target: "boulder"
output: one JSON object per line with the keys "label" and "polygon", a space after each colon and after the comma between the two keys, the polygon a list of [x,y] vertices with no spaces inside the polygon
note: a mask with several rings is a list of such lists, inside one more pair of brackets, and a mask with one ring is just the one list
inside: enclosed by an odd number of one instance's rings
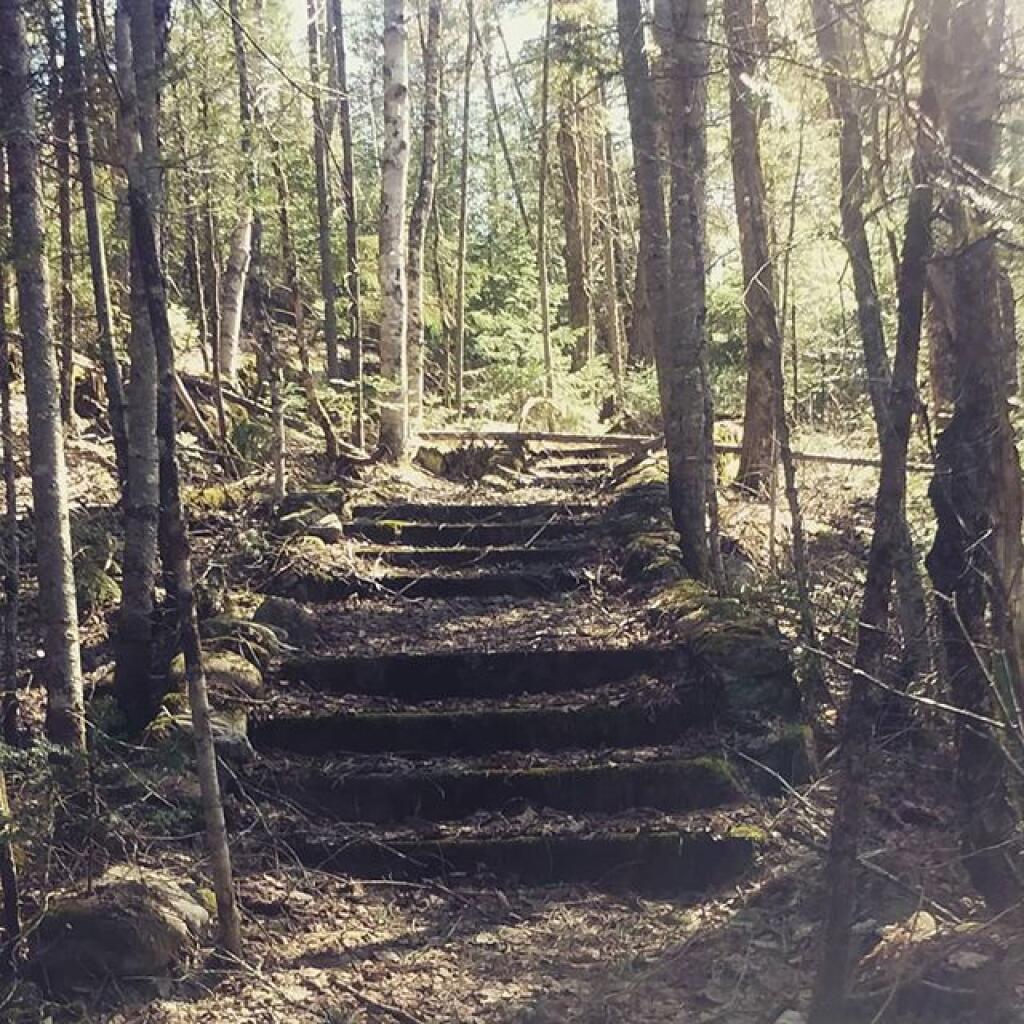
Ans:
{"label": "boulder", "polygon": [[196,953],[212,922],[211,901],[192,885],[161,872],[115,866],[95,883],[92,895],[58,897],[43,916],[32,940],[31,972],[52,995],[67,996],[81,990],[95,990],[98,983],[111,978],[121,981],[166,977],[188,962]]}
{"label": "boulder", "polygon": [[285,597],[267,596],[254,614],[254,622],[283,631],[289,642],[296,646],[304,647],[314,643],[318,635],[318,623],[315,614],[299,602]]}
{"label": "boulder", "polygon": [[[262,672],[243,656],[233,651],[223,650],[207,650],[204,655],[203,663],[209,690],[212,698],[257,698],[263,695],[264,685]],[[169,688],[182,692],[188,689],[183,656],[179,654],[172,663],[168,677]]]}
{"label": "boulder", "polygon": [[344,536],[344,526],[340,517],[334,513],[325,513],[312,522],[304,531],[307,536],[318,538],[328,544],[338,543]]}

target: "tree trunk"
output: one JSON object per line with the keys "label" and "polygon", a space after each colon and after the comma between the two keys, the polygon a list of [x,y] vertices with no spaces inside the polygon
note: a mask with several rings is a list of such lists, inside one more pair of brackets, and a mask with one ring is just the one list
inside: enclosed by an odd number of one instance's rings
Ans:
{"label": "tree trunk", "polygon": [[[620,315],[619,298],[620,271],[616,249],[617,217],[615,190],[614,155],[610,130],[606,129],[602,137],[600,166],[598,170],[599,181],[603,183],[604,218],[601,229],[603,273],[601,311],[602,329],[612,371],[615,391],[615,412],[621,411],[625,405],[625,376],[622,320]],[[602,110],[605,110],[602,88]]]}
{"label": "tree trunk", "polygon": [[583,179],[581,169],[581,146],[578,101],[574,84],[560,105],[557,137],[563,185],[563,222],[565,238],[565,259],[568,291],[569,323],[573,336],[570,367],[574,372],[582,369],[593,355],[593,325],[592,302],[584,224],[585,217]]}
{"label": "tree trunk", "polygon": [[[131,372],[127,390],[128,442],[127,472],[123,498],[124,520],[124,544],[122,594],[116,636],[115,694],[131,731],[137,734],[150,722],[159,702],[153,686],[153,640],[160,503],[159,455],[156,434],[157,412],[157,379],[156,360],[137,254],[132,246],[130,257],[132,323],[130,337]],[[148,188],[139,123],[139,99],[133,65],[131,14],[126,2],[118,4],[115,26],[115,53],[120,97],[119,126],[123,163],[142,179],[138,187]]]}
{"label": "tree trunk", "polygon": [[[857,101],[849,71],[845,45],[840,29],[841,17],[833,0],[811,0],[819,52],[825,68],[825,83],[831,105],[840,122],[839,160],[841,193],[840,206],[842,233],[849,257],[857,303],[858,320],[868,381],[868,388],[880,444],[886,428],[890,372],[885,343],[881,301],[878,293],[863,207],[865,183],[863,145]],[[930,658],[927,641],[927,607],[922,584],[917,569],[913,543],[903,511],[898,529],[902,537],[896,572],[900,616],[904,645],[903,684],[926,671]]]}
{"label": "tree trunk", "polygon": [[538,273],[543,356],[544,362],[544,395],[551,399],[554,394],[554,370],[550,321],[549,283],[548,276],[546,211],[549,146],[549,127],[550,55],[554,0],[548,0],[546,13],[542,65],[540,138],[539,145],[537,234],[536,239],[536,254]]}
{"label": "tree trunk", "polygon": [[842,719],[839,793],[834,814],[827,868],[827,909],[820,964],[815,983],[811,1018],[814,1024],[825,1024],[841,1016],[846,994],[851,934],[855,911],[857,859],[869,776],[869,760],[873,723],[872,680],[879,677],[888,636],[890,597],[902,541],[900,526],[906,498],[907,454],[913,415],[918,402],[917,379],[928,262],[931,252],[932,190],[929,163],[936,102],[934,78],[938,69],[931,55],[948,30],[949,0],[935,0],[934,4],[922,3],[922,24],[927,25],[924,47],[920,108],[927,125],[919,130],[914,160],[913,179],[898,279],[899,318],[895,358],[881,446],[881,470],[875,505],[874,526],[858,628],[854,670]]}
{"label": "tree trunk", "polygon": [[706,165],[706,111],[708,66],[706,5],[705,1],[661,0],[656,12],[656,24],[661,40],[670,116],[666,120],[671,167],[669,267],[673,285],[669,295],[667,331],[660,331],[656,342],[662,350],[662,363],[666,366],[668,385],[663,387],[663,405],[669,461],[672,510],[686,568],[695,579],[706,581],[711,577],[712,562],[707,523],[708,498],[707,465],[708,437],[706,351],[706,301],[704,196]]}
{"label": "tree trunk", "polygon": [[9,328],[10,283],[7,262],[9,250],[10,232],[6,151],[0,146],[0,273],[0,447],[2,451],[4,489],[3,544],[3,589],[4,599],[2,660],[0,664],[0,737],[11,746],[15,745],[20,737],[20,712],[17,686],[19,669],[18,638],[20,611],[20,544],[16,471],[11,400],[12,366],[11,355],[12,335]]}
{"label": "tree trunk", "polygon": [[481,59],[489,105],[502,154],[519,215],[528,239],[533,239],[533,231],[516,170],[504,125],[504,121],[498,104],[489,51],[483,44],[476,19],[473,20],[473,29],[477,45],[481,52]]}
{"label": "tree trunk", "polygon": [[189,545],[180,493],[176,449],[176,431],[174,414],[174,350],[167,317],[166,292],[159,261],[154,224],[146,191],[136,186],[130,188],[132,232],[146,284],[146,296],[160,371],[160,386],[164,393],[161,403],[160,439],[169,451],[172,470],[166,491],[170,499],[168,550],[171,556],[170,572],[175,582],[181,644],[184,656],[208,853],[210,857],[222,945],[236,957],[242,954],[240,922],[234,891],[229,845],[219,784],[208,697],[193,589]]}
{"label": "tree trunk", "polygon": [[[939,596],[939,619],[953,702],[967,714],[1003,717],[1019,737],[1020,709],[1024,703],[1021,650],[1022,573],[1024,569],[1021,528],[1024,497],[1005,380],[1006,353],[999,310],[1000,273],[990,208],[975,202],[969,187],[947,198],[952,224],[952,324],[953,416],[938,439],[936,469],[930,492],[938,527],[927,565]],[[1017,817],[1008,795],[1005,760],[998,733],[980,722],[957,718],[957,788],[960,799],[961,851],[970,879],[993,911],[1004,909],[1021,899],[1022,877],[1014,856]],[[949,35],[956,43],[956,59],[949,58],[942,88],[942,127],[956,165],[988,181],[997,162],[1000,109],[1000,72],[1005,29],[1005,10],[999,0],[968,0],[954,8]]]}
{"label": "tree trunk", "polygon": [[56,744],[81,749],[86,747],[79,637],[67,493],[67,481],[59,404],[59,384],[50,318],[50,290],[46,256],[35,105],[30,83],[29,52],[21,0],[0,0],[0,95],[6,108],[12,242],[17,281],[28,421],[38,571],[40,616],[43,630],[44,669],[48,700],[46,725],[48,738]]}
{"label": "tree trunk", "polygon": [[74,379],[75,323],[73,215],[71,165],[71,129],[69,75],[65,42],[63,48],[59,45],[52,21],[47,13],[47,32],[50,38],[49,96],[53,129],[54,168],[57,181],[57,198],[59,233],[59,357],[61,418],[66,433],[74,434],[74,416],[73,401]]}
{"label": "tree trunk", "polygon": [[467,7],[469,18],[463,76],[462,131],[459,179],[459,205],[458,236],[456,256],[456,296],[454,352],[454,395],[456,414],[461,418],[464,407],[465,340],[465,275],[467,236],[468,179],[470,155],[470,114],[471,76],[474,53],[474,24],[472,0],[468,0]]}
{"label": "tree trunk", "polygon": [[320,288],[324,309],[324,334],[327,374],[330,379],[338,378],[341,374],[338,347],[338,330],[336,306],[336,288],[330,226],[331,215],[327,173],[327,134],[320,96],[320,40],[317,0],[307,0],[307,35],[308,59],[312,91],[313,137],[313,158],[315,177]]}
{"label": "tree trunk", "polygon": [[439,52],[441,20],[441,0],[429,0],[427,32],[423,54],[424,70],[423,135],[418,188],[410,216],[408,270],[409,310],[408,335],[408,364],[410,417],[413,424],[418,425],[422,418],[424,389],[424,341],[423,308],[424,246],[427,226],[433,204],[437,173],[438,117],[440,98]]}
{"label": "tree trunk", "polygon": [[345,43],[341,0],[329,0],[328,12],[334,40],[335,75],[339,92],[338,121],[342,144],[342,188],[346,226],[346,286],[348,310],[349,375],[355,386],[356,407],[352,433],[353,443],[360,448],[365,447],[365,412],[361,296],[358,253],[358,216],[355,187],[354,156],[350,100],[348,92]]}
{"label": "tree trunk", "polygon": [[228,262],[221,280],[219,354],[219,367],[221,375],[232,386],[237,386],[241,328],[245,290],[251,257],[253,214],[246,200],[241,211],[232,236]]}
{"label": "tree trunk", "polygon": [[380,446],[386,457],[397,461],[404,455],[408,432],[407,351],[406,222],[407,169],[409,135],[406,0],[384,0],[384,62],[383,135],[381,151],[381,202],[379,232],[379,275],[382,304],[380,339],[382,390],[380,400]]}
{"label": "tree trunk", "polygon": [[305,311],[289,212],[289,190],[282,163],[279,145],[275,141],[273,152],[273,169],[277,188],[279,228],[283,263],[292,297],[292,305],[295,322],[295,336],[300,358],[300,366],[307,405],[310,413],[320,426],[324,434],[326,458],[333,463],[338,457],[338,444],[330,417],[319,398],[312,369],[308,342],[305,326]]}
{"label": "tree trunk", "polygon": [[119,363],[115,352],[113,320],[103,227],[99,209],[85,79],[83,71],[77,0],[63,0],[63,16],[65,36],[65,58],[67,67],[69,96],[72,107],[77,151],[77,162],[82,192],[100,355],[103,364],[110,426],[119,476],[124,484],[127,470],[127,430],[125,420],[125,398]]}
{"label": "tree trunk", "polygon": [[774,376],[775,349],[781,350],[780,318],[776,304],[774,266],[769,247],[769,232],[756,103],[752,86],[758,71],[753,0],[725,0],[723,14],[728,42],[731,151],[734,191],[741,251],[746,332],[746,390],[742,447],[737,482],[755,492],[762,490],[773,470]]}

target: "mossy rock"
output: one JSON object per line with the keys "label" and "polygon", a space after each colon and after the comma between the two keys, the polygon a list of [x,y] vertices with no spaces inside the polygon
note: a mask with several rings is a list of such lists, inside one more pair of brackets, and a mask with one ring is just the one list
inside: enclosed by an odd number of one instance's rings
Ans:
{"label": "mossy rock", "polygon": [[91,895],[56,897],[41,919],[32,937],[31,971],[49,993],[67,997],[79,991],[91,992],[111,978],[124,981],[167,977],[194,957],[212,922],[210,911],[195,897],[192,886],[164,873],[114,867],[96,882]]}
{"label": "mossy rock", "polygon": [[786,785],[795,786],[806,785],[817,776],[819,768],[815,741],[811,728],[803,723],[792,722],[781,724],[767,733],[744,743],[743,752],[757,764],[748,764],[748,775],[756,790],[770,796],[782,795],[786,790]]}
{"label": "mossy rock", "polygon": [[83,618],[113,610],[120,605],[122,594],[120,584],[108,573],[106,564],[102,564],[88,555],[76,559],[75,572],[76,596],[79,615]]}
{"label": "mossy rock", "polygon": [[304,647],[315,643],[319,631],[318,620],[314,613],[297,601],[282,596],[267,596],[254,614],[254,623],[284,635],[288,642],[296,646]]}
{"label": "mossy rock", "polygon": [[269,625],[229,616],[220,616],[201,622],[200,630],[202,637],[208,641],[207,649],[217,651],[231,651],[244,657],[262,671],[266,671],[273,658],[280,654],[282,641],[288,639],[284,632]]}
{"label": "mossy rock", "polygon": [[[162,752],[163,759],[172,763],[191,766],[195,747],[190,707],[187,694],[171,693],[165,696],[159,713],[147,729],[143,741],[145,746]],[[211,714],[211,729],[215,750],[219,757],[231,764],[246,764],[254,760],[256,755],[248,736],[248,716],[243,708],[231,706],[212,709]]]}
{"label": "mossy rock", "polygon": [[344,528],[341,518],[335,513],[326,513],[321,515],[305,528],[305,534],[311,537],[318,538],[328,544],[338,543],[344,536]]}
{"label": "mossy rock", "polygon": [[[209,690],[213,699],[260,698],[264,692],[263,674],[251,662],[233,651],[213,651],[204,652],[203,664]],[[168,675],[169,689],[182,692],[187,690],[184,656],[179,653],[172,662]]]}
{"label": "mossy rock", "polygon": [[622,550],[622,572],[627,579],[638,582],[651,582],[677,580],[684,576],[685,572],[677,539],[674,533],[664,531],[638,533],[630,538]]}
{"label": "mossy rock", "polygon": [[321,514],[326,512],[337,513],[341,511],[348,499],[348,492],[343,488],[332,485],[314,486],[289,493],[279,505],[278,512],[280,516],[286,517],[296,513],[302,513],[315,509]]}
{"label": "mossy rock", "polygon": [[205,513],[231,511],[242,507],[247,497],[247,487],[240,481],[226,481],[202,487],[187,489],[183,500],[192,517],[200,516]]}

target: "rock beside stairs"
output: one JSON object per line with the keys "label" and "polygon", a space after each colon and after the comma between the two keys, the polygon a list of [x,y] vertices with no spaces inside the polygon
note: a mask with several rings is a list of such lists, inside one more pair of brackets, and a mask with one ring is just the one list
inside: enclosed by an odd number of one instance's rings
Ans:
{"label": "rock beside stairs", "polygon": [[110,869],[96,884],[91,895],[59,897],[42,918],[33,938],[32,973],[52,995],[68,996],[109,979],[123,980],[165,978],[193,958],[211,925],[213,898],[167,874],[119,867]]}

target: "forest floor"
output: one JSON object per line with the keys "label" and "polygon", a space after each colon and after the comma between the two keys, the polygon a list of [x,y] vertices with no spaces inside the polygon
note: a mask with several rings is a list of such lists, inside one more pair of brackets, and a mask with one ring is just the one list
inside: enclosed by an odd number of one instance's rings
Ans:
{"label": "forest floor", "polygon": [[[824,895],[821,871],[834,793],[834,765],[826,758],[818,779],[778,797],[751,799],[718,815],[757,829],[765,838],[753,869],[726,885],[697,896],[667,898],[564,884],[526,887],[483,874],[401,881],[348,877],[309,866],[243,783],[229,788],[227,803],[244,923],[245,963],[227,965],[208,952],[176,980],[91,993],[72,1005],[49,1002],[27,981],[16,986],[0,1019],[162,1024],[397,1021],[496,1024],[558,1022],[796,1024],[809,995]],[[874,762],[857,928],[864,1020],[1024,1021],[1024,950],[1005,922],[990,923],[959,870],[950,803],[952,771],[943,723],[933,720],[928,730],[887,738]],[[414,651],[614,648],[658,638],[643,596],[623,585],[615,552],[603,547],[586,563],[586,586],[553,599],[422,599],[365,593],[319,606],[319,653],[368,655]],[[822,623],[832,676],[848,654],[870,522],[873,470],[814,466],[802,469]],[[165,821],[134,805],[106,824],[101,854],[50,833],[51,853],[26,861],[27,900],[38,907],[50,889],[73,886],[118,842],[136,863],[193,877],[203,874],[201,835],[171,805],[196,800],[192,778],[164,767],[146,780],[147,794],[170,807]],[[236,611],[252,608],[256,589],[287,567],[291,543],[253,555],[253,536],[267,532],[267,511],[258,499],[260,480],[243,487],[198,487],[190,491],[200,592]],[[746,597],[786,619],[791,600],[783,554],[787,537],[783,511],[728,491],[723,493],[723,529],[743,551]],[[414,467],[395,471],[376,467],[345,486],[348,502],[577,502],[580,489],[497,492],[441,479]],[[98,609],[86,622],[86,663],[99,693],[110,656],[105,615]],[[545,834],[545,811],[528,808],[490,816],[484,826]],[[80,517],[110,498],[94,469],[74,485]],[[350,570],[358,557],[346,542],[331,547],[331,562]],[[14,773],[15,814],[33,798],[33,787]],[[641,811],[618,822],[620,829],[643,830],[654,816]],[[277,688],[265,700],[285,710],[295,691]],[[133,771],[146,771],[152,760],[121,751]],[[821,447],[821,438],[805,438],[804,448]],[[388,707],[374,699],[358,707]]]}

